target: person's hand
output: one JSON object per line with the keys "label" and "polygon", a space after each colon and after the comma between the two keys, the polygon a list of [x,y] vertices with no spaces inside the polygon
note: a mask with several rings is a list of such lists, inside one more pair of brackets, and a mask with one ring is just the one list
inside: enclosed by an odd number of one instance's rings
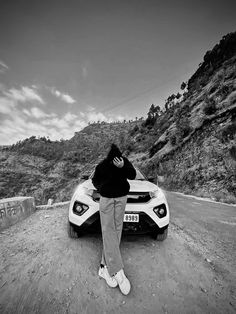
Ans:
{"label": "person's hand", "polygon": [[113,160],[113,163],[116,167],[121,168],[124,166],[124,161],[122,157],[120,159],[117,157],[116,156]]}

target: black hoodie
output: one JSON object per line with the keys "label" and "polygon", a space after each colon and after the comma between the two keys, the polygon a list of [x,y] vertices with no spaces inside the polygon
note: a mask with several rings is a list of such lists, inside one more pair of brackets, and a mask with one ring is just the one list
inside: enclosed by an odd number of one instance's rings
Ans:
{"label": "black hoodie", "polygon": [[[121,197],[127,195],[129,191],[130,186],[127,180],[128,179],[132,180],[135,179],[136,173],[135,169],[126,157],[123,157],[120,151],[116,145],[112,144],[111,148],[108,154],[107,158],[97,165],[94,175],[92,179],[92,183],[101,195],[101,196],[109,198]],[[124,166],[121,168],[116,167],[113,163],[113,159],[116,157],[120,158],[122,157],[124,161]]]}

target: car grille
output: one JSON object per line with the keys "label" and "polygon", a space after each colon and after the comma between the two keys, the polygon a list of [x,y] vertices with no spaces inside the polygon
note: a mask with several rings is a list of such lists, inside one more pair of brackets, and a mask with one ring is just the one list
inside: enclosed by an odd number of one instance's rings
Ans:
{"label": "car grille", "polygon": [[[134,234],[132,233],[142,234],[151,232],[153,229],[157,227],[156,223],[145,213],[143,212],[139,212],[139,223],[129,222],[124,222],[123,225],[123,232],[126,234]],[[99,212],[97,212],[92,216],[82,225],[82,230],[83,228],[86,230],[92,232],[96,232],[100,231],[101,233],[101,228]],[[126,214],[131,214],[134,212],[126,212]]]}
{"label": "car grille", "polygon": [[[151,199],[149,192],[129,192],[127,200],[127,203],[146,203],[150,201]],[[94,191],[92,197],[95,202],[99,202],[100,198],[100,194],[96,191]]]}
{"label": "car grille", "polygon": [[[154,221],[145,213],[144,212],[140,212],[139,215],[139,221],[138,223],[132,222],[124,222],[123,225],[123,232],[127,234],[134,233],[147,233],[152,231],[153,227],[157,226],[156,225]],[[132,214],[132,212],[126,212],[126,214]]]}
{"label": "car grille", "polygon": [[127,203],[144,203],[149,202],[151,198],[149,192],[131,192],[128,194]]}

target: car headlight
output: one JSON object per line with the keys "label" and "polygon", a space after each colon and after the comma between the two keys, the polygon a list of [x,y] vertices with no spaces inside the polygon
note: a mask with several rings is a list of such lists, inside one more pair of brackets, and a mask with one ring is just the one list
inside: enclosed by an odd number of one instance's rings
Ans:
{"label": "car headlight", "polygon": [[154,213],[160,218],[162,218],[166,216],[167,214],[167,210],[165,204],[162,204],[153,208]]}
{"label": "car headlight", "polygon": [[80,216],[84,214],[89,208],[89,206],[81,202],[76,201],[74,204],[73,208],[73,212],[78,215]]}
{"label": "car headlight", "polygon": [[158,195],[158,190],[154,190],[154,191],[149,192],[150,197],[152,198],[156,198]]}

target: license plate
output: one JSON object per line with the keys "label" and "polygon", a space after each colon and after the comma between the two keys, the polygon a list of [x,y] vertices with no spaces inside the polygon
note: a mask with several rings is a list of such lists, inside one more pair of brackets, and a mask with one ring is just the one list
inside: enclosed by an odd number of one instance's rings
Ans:
{"label": "license plate", "polygon": [[124,222],[139,222],[139,214],[125,214],[124,217]]}

